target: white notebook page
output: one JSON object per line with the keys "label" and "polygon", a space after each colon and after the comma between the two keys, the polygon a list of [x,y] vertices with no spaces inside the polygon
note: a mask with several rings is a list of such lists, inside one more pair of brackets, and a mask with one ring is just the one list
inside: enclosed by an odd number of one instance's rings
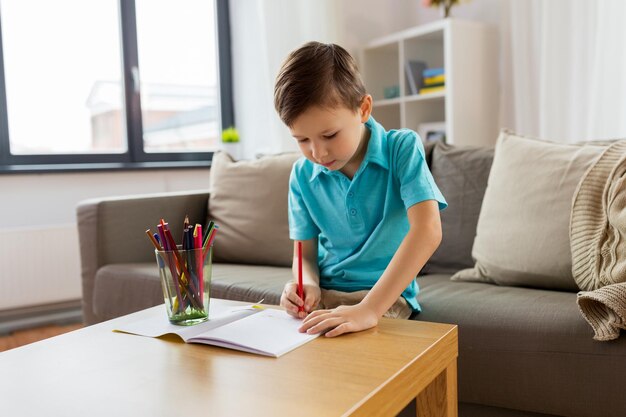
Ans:
{"label": "white notebook page", "polygon": [[217,328],[209,330],[189,339],[190,342],[201,342],[205,340],[211,344],[277,357],[299,346],[312,340],[318,336],[299,332],[298,329],[303,321],[292,317],[282,310],[267,309],[260,312]]}

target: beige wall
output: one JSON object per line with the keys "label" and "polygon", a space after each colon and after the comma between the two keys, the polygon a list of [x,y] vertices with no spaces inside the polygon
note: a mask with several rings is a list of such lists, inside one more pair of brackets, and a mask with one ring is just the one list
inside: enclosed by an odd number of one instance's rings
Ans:
{"label": "beige wall", "polygon": [[[440,19],[440,11],[436,8],[429,8],[423,7],[420,0],[341,0],[339,4],[340,21],[344,23],[340,29],[339,36],[341,44],[352,52],[358,49],[362,45],[373,39],[398,31]],[[508,9],[509,0],[461,0],[460,4],[453,7],[450,15],[455,18],[475,20],[500,26],[501,12]]]}

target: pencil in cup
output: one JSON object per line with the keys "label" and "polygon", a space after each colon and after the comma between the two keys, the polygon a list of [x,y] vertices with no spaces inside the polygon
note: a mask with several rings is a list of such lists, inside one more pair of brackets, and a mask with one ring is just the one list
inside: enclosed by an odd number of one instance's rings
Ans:
{"label": "pencil in cup", "polygon": [[[205,257],[203,253],[196,258],[196,269],[198,272],[197,277],[198,277],[200,289],[199,290],[202,295],[204,292],[204,285],[203,270],[202,265]],[[202,236],[203,238],[202,229],[202,224],[196,224],[193,231],[193,244],[194,248],[202,248]]]}
{"label": "pencil in cup", "polygon": [[[189,271],[188,264],[181,255],[180,250],[185,250],[185,245],[180,246],[176,244],[167,223],[163,224],[164,232],[167,243],[167,250],[171,251],[175,259],[176,270],[180,281],[183,285],[190,287],[189,301],[193,303],[193,294],[198,294],[197,286],[192,278],[191,274]],[[196,304],[196,307],[201,308],[201,305]]]}
{"label": "pencil in cup", "polygon": [[[173,255],[174,251],[155,251],[158,266],[161,261],[164,267],[159,267],[159,273],[163,289],[163,293],[169,320],[175,324],[191,324],[208,319],[210,296],[210,282],[212,271],[212,249],[208,251],[205,256],[202,248],[183,250],[181,244],[177,249],[178,257]],[[177,263],[178,267],[172,267],[172,262]]]}
{"label": "pencil in cup", "polygon": [[[171,277],[175,277],[178,275],[178,271],[174,261],[173,254],[169,249],[169,244],[165,232],[165,223],[162,218],[160,223],[157,227],[162,248],[155,247],[157,250],[165,252],[160,256],[163,263],[170,271]],[[176,293],[174,311],[182,310],[182,309],[178,301],[183,299],[178,280],[174,280],[174,289]],[[160,269],[161,280],[162,284],[168,282],[167,275],[164,269]],[[169,290],[169,285],[167,295],[166,292],[166,286],[163,285],[164,296],[169,299],[173,299]],[[157,256],[157,261],[159,264],[159,256]],[[145,232],[149,235],[149,229]]]}
{"label": "pencil in cup", "polygon": [[[173,239],[168,238],[166,230],[166,237],[162,246],[156,239],[150,239],[155,249],[155,254],[163,291],[164,299],[169,320],[174,324],[188,325],[197,323],[208,319],[210,295],[209,291],[212,272],[212,252],[211,248],[205,253],[202,247],[191,249],[183,249],[182,245],[172,246]],[[149,229],[146,233],[150,236]]]}

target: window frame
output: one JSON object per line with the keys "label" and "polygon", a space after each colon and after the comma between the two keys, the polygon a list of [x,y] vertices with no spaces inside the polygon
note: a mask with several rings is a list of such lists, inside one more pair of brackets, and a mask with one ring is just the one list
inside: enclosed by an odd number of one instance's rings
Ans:
{"label": "window frame", "polygon": [[[2,34],[2,17],[0,13],[0,173],[58,172],[108,170],[132,170],[139,169],[208,167],[211,163],[213,152],[192,152],[148,153],[144,151],[140,94],[140,87],[135,88],[132,77],[133,68],[139,68],[135,0],[118,0],[122,63],[122,75],[125,122],[126,122],[127,151],[123,153],[73,154],[43,154],[15,155],[10,153],[10,148]],[[229,12],[228,0],[215,0],[216,33],[218,68],[218,95],[221,129],[234,125],[234,113],[232,95],[232,85]]]}

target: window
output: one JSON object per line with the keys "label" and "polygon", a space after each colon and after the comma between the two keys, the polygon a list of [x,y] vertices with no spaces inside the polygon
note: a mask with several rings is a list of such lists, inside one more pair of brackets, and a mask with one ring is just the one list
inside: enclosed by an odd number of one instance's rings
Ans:
{"label": "window", "polygon": [[52,2],[41,0],[1,0],[0,6],[0,170],[7,172],[52,169],[127,168],[161,166],[207,165],[217,147],[222,127],[233,124],[230,78],[228,0],[189,0],[177,5],[165,0],[59,0]]}

